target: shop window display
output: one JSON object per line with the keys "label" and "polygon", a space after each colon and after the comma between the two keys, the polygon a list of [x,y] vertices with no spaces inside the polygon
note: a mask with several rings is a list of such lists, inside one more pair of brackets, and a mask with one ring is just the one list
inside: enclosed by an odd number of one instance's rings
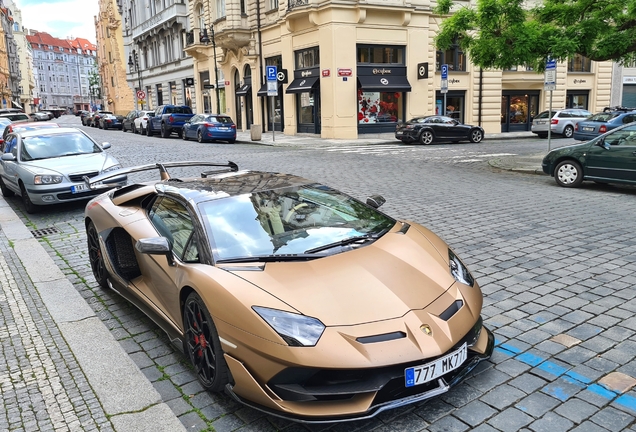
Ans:
{"label": "shop window display", "polygon": [[402,110],[401,93],[377,92],[366,92],[359,88],[358,93],[359,109],[358,118],[359,124],[368,124],[390,122],[397,122],[403,115]]}

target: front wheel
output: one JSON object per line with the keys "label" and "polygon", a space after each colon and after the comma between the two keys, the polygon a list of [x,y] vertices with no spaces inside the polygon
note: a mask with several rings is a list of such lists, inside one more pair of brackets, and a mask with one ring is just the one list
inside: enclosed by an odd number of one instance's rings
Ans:
{"label": "front wheel", "polygon": [[32,214],[36,213],[38,209],[38,206],[36,205],[31,201],[29,196],[23,183],[20,183],[21,196],[23,204],[27,213]]}
{"label": "front wheel", "polygon": [[133,134],[137,134],[138,133],[136,127],[134,123],[133,123],[131,127],[131,131]]}
{"label": "front wheel", "polygon": [[203,143],[204,141],[203,135],[200,129],[197,133],[197,140],[199,143]]}
{"label": "front wheel", "polygon": [[186,131],[184,128],[181,132],[180,137],[181,135],[182,140],[187,141],[188,139],[186,132]]}
{"label": "front wheel", "polygon": [[470,134],[470,141],[473,143],[478,143],[482,141],[483,137],[483,133],[481,130],[477,129],[473,129]]}
{"label": "front wheel", "polygon": [[89,256],[89,260],[93,274],[95,279],[102,288],[107,289],[108,285],[107,281],[108,277],[102,254],[102,253],[99,241],[99,236],[95,226],[91,220],[86,228],[87,232],[87,243]]}
{"label": "front wheel", "polygon": [[566,138],[572,138],[573,136],[574,129],[573,128],[571,125],[567,125],[564,129],[562,135]]}
{"label": "front wheel", "polygon": [[583,180],[583,172],[580,164],[572,160],[567,160],[559,163],[554,170],[554,177],[558,185],[564,187],[576,187],[580,186]]}
{"label": "front wheel", "polygon": [[149,122],[146,127],[146,134],[148,137],[152,137],[153,135],[151,128],[151,126]]}
{"label": "front wheel", "polygon": [[217,331],[210,315],[203,301],[196,292],[191,292],[185,302],[183,313],[184,337],[184,350],[189,358],[197,374],[199,381],[206,390],[217,392],[222,391],[229,380],[229,372],[228,367],[224,359]]}
{"label": "front wheel", "polygon": [[428,145],[432,143],[434,138],[434,137],[431,131],[425,130],[420,135],[419,139],[420,143],[424,145]]}
{"label": "front wheel", "polygon": [[166,125],[163,122],[161,125],[160,133],[162,138],[167,138],[170,136],[170,132],[167,129]]}

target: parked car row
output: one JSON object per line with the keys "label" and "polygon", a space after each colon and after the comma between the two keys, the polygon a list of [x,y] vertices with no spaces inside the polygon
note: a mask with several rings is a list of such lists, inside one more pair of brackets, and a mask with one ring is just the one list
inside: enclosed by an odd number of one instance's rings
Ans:
{"label": "parked car row", "polygon": [[157,134],[166,139],[174,134],[184,140],[195,139],[200,143],[214,141],[225,141],[233,144],[236,140],[236,126],[231,117],[223,114],[193,114],[191,108],[187,106],[163,105],[154,110],[132,110],[125,116],[116,117],[112,113],[103,111],[89,114],[82,118],[82,124],[86,126],[96,126],[105,129],[118,128],[124,132],[131,131],[132,133],[150,136]]}
{"label": "parked car row", "polygon": [[571,109],[552,110],[550,116],[548,111],[544,111],[537,115],[533,120],[531,131],[542,138],[547,137],[549,127],[552,134],[556,134],[568,138],[573,138],[579,141],[588,141],[617,127],[626,124],[636,121],[636,108],[614,107],[607,107],[601,113],[593,114],[586,110],[569,108]]}

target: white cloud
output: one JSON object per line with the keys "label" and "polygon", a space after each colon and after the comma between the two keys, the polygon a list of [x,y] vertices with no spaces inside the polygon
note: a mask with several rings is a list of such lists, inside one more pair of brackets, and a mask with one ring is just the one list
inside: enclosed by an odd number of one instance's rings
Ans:
{"label": "white cloud", "polygon": [[98,13],[98,0],[62,0],[52,1],[42,0],[35,4],[30,0],[14,0],[22,13],[23,24],[26,28],[46,32],[57,38],[64,39],[68,37],[78,37],[87,39],[92,42],[96,42],[94,18]]}

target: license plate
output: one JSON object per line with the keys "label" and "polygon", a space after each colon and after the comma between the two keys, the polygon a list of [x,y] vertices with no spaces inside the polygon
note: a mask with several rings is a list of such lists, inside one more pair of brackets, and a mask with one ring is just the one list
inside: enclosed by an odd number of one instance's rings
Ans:
{"label": "license plate", "polygon": [[438,378],[456,369],[464,363],[467,357],[467,345],[465,342],[459,349],[451,353],[432,362],[423,365],[405,369],[405,386],[410,387],[423,384]]}
{"label": "license plate", "polygon": [[582,129],[585,131],[594,131],[594,127],[583,127]]}
{"label": "license plate", "polygon": [[546,123],[546,121],[537,121],[538,126],[539,125],[542,125]]}
{"label": "license plate", "polygon": [[229,130],[229,127],[220,127],[217,129],[224,131]]}
{"label": "license plate", "polygon": [[73,194],[83,192],[89,189],[83,184],[77,184],[79,185],[75,185],[71,186],[71,191]]}

